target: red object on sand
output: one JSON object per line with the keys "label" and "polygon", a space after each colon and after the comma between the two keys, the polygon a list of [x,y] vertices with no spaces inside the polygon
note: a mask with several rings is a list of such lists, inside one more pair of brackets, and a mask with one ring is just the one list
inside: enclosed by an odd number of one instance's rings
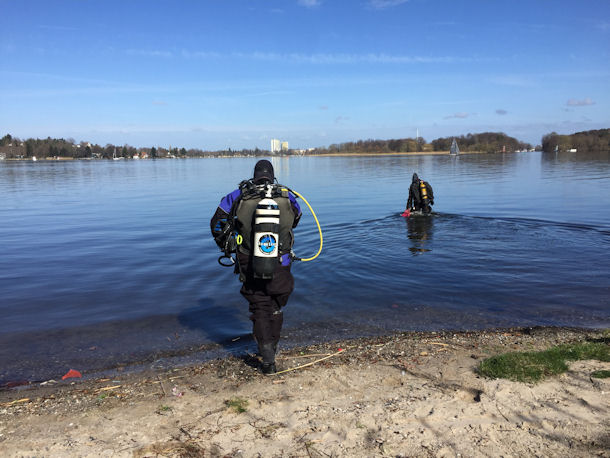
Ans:
{"label": "red object on sand", "polygon": [[410,211],[411,210],[407,209],[400,215],[403,217],[409,217],[410,215]]}
{"label": "red object on sand", "polygon": [[68,378],[82,378],[82,374],[79,371],[71,369],[63,376],[62,375],[62,380],[64,380]]}

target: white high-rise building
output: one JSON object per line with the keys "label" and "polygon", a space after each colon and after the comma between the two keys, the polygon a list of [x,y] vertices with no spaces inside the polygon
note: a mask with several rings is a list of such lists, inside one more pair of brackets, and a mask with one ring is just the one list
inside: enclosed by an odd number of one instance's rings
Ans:
{"label": "white high-rise building", "polygon": [[289,146],[287,141],[282,141],[281,144],[281,150],[284,151],[288,151],[289,147]]}
{"label": "white high-rise building", "polygon": [[280,151],[281,149],[281,143],[279,139],[271,139],[271,153],[275,153]]}

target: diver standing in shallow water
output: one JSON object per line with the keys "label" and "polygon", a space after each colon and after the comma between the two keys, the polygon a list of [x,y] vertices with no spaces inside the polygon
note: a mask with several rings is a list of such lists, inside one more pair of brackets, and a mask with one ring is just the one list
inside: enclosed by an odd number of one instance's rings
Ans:
{"label": "diver standing in shallow water", "polygon": [[412,182],[409,188],[409,193],[406,210],[413,211],[420,211],[424,214],[428,214],[432,211],[431,206],[434,205],[434,201],[433,190],[431,186],[428,182],[419,179],[418,175],[415,172],[412,177]]}
{"label": "diver standing in shallow water", "polygon": [[253,332],[262,360],[262,373],[267,374],[276,373],[275,358],[283,321],[282,308],[286,305],[290,295],[294,288],[294,279],[291,272],[292,252],[294,237],[292,229],[297,225],[302,214],[294,194],[285,187],[276,183],[272,164],[267,160],[259,160],[255,166],[252,179],[243,181],[238,188],[222,199],[211,221],[211,231],[217,244],[226,254],[235,251],[237,261],[235,269],[243,283],[240,292],[249,302],[250,319],[253,323]]}

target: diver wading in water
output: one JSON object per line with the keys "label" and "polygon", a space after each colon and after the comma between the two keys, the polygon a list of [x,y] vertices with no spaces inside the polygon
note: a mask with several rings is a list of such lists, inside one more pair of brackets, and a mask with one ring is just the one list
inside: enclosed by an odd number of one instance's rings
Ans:
{"label": "diver wading in water", "polygon": [[433,189],[429,183],[423,180],[420,180],[416,172],[412,177],[412,182],[409,188],[409,194],[405,212],[404,211],[403,216],[409,216],[410,212],[419,211],[423,214],[431,213],[431,207],[434,203]]}
{"label": "diver wading in water", "polygon": [[297,226],[303,212],[295,198],[301,197],[310,208],[306,200],[296,192],[276,182],[272,165],[267,159],[256,162],[252,179],[242,181],[237,189],[223,197],[210,223],[211,231],[215,241],[224,254],[218,259],[222,266],[234,266],[242,285],[240,292],[249,304],[250,318],[253,323],[253,334],[262,358],[262,372],[269,375],[276,372],[275,358],[283,321],[283,308],[294,288],[294,279],[291,272],[292,260],[308,261],[316,258],[322,250],[322,236],[320,226],[320,248],[314,257],[306,259],[297,258],[292,252],[294,240],[293,228]]}

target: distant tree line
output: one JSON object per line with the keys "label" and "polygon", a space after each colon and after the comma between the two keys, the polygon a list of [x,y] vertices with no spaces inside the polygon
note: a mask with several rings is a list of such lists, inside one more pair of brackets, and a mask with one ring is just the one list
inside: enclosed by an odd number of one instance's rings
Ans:
{"label": "distant tree line", "polygon": [[490,153],[504,151],[508,152],[517,151],[530,150],[532,145],[518,140],[503,133],[488,132],[473,134],[470,133],[465,136],[440,138],[432,141],[432,146],[435,151],[448,151],[454,138],[456,140],[461,152],[486,152]]}
{"label": "distant tree line", "polygon": [[576,150],[576,152],[581,153],[601,151],[610,151],[610,129],[601,129],[599,130],[592,130],[579,132],[569,135],[560,135],[555,132],[545,135],[542,139],[542,150],[545,152],[552,152],[556,151],[561,152]]}
{"label": "distant tree line", "polygon": [[345,153],[356,154],[417,152],[436,151],[449,151],[453,140],[456,139],[461,152],[497,152],[504,151],[511,152],[531,149],[532,145],[520,141],[503,133],[484,132],[486,133],[470,134],[466,136],[440,138],[427,143],[423,137],[385,140],[363,140],[330,145],[326,148],[317,148],[311,152],[312,154]]}
{"label": "distant tree line", "polygon": [[[7,158],[40,158],[109,159],[115,157],[131,158],[135,157],[164,158],[213,157],[244,156],[257,157],[271,155],[270,151],[257,148],[236,150],[231,149],[212,151],[197,149],[150,147],[152,148],[138,148],[128,145],[118,145],[107,144],[103,146],[86,142],[77,143],[72,139],[54,139],[49,137],[45,139],[28,139],[23,141],[8,134],[0,139],[0,154]],[[507,152],[529,150],[533,146],[500,132],[484,132],[464,135],[457,137],[445,137],[432,140],[429,144],[423,137],[382,140],[372,139],[341,143],[307,150],[307,154],[366,154],[438,151],[449,151],[453,140],[457,141],[460,152]],[[542,140],[542,151],[563,151],[575,149],[579,152],[584,151],[610,151],[610,128],[577,133],[570,135],[560,135],[554,132],[544,136]],[[288,150],[278,154],[283,155],[302,154],[304,150]]]}
{"label": "distant tree line", "polygon": [[423,151],[426,145],[425,140],[420,137],[417,139],[409,138],[385,140],[370,139],[331,145],[327,147],[320,147],[307,152],[309,154],[339,154],[343,153],[350,154],[392,153],[405,152],[416,152]]}
{"label": "distant tree line", "polygon": [[269,156],[269,151],[257,149],[252,149],[209,151],[197,149],[150,147],[152,148],[138,148],[128,145],[117,145],[107,144],[103,146],[86,142],[77,143],[72,139],[55,139],[49,137],[45,139],[33,139],[21,140],[8,134],[0,139],[0,151],[7,159],[30,158],[35,157],[39,158],[110,159],[114,157],[121,157],[126,159],[135,157],[164,158],[211,157],[234,156]]}

